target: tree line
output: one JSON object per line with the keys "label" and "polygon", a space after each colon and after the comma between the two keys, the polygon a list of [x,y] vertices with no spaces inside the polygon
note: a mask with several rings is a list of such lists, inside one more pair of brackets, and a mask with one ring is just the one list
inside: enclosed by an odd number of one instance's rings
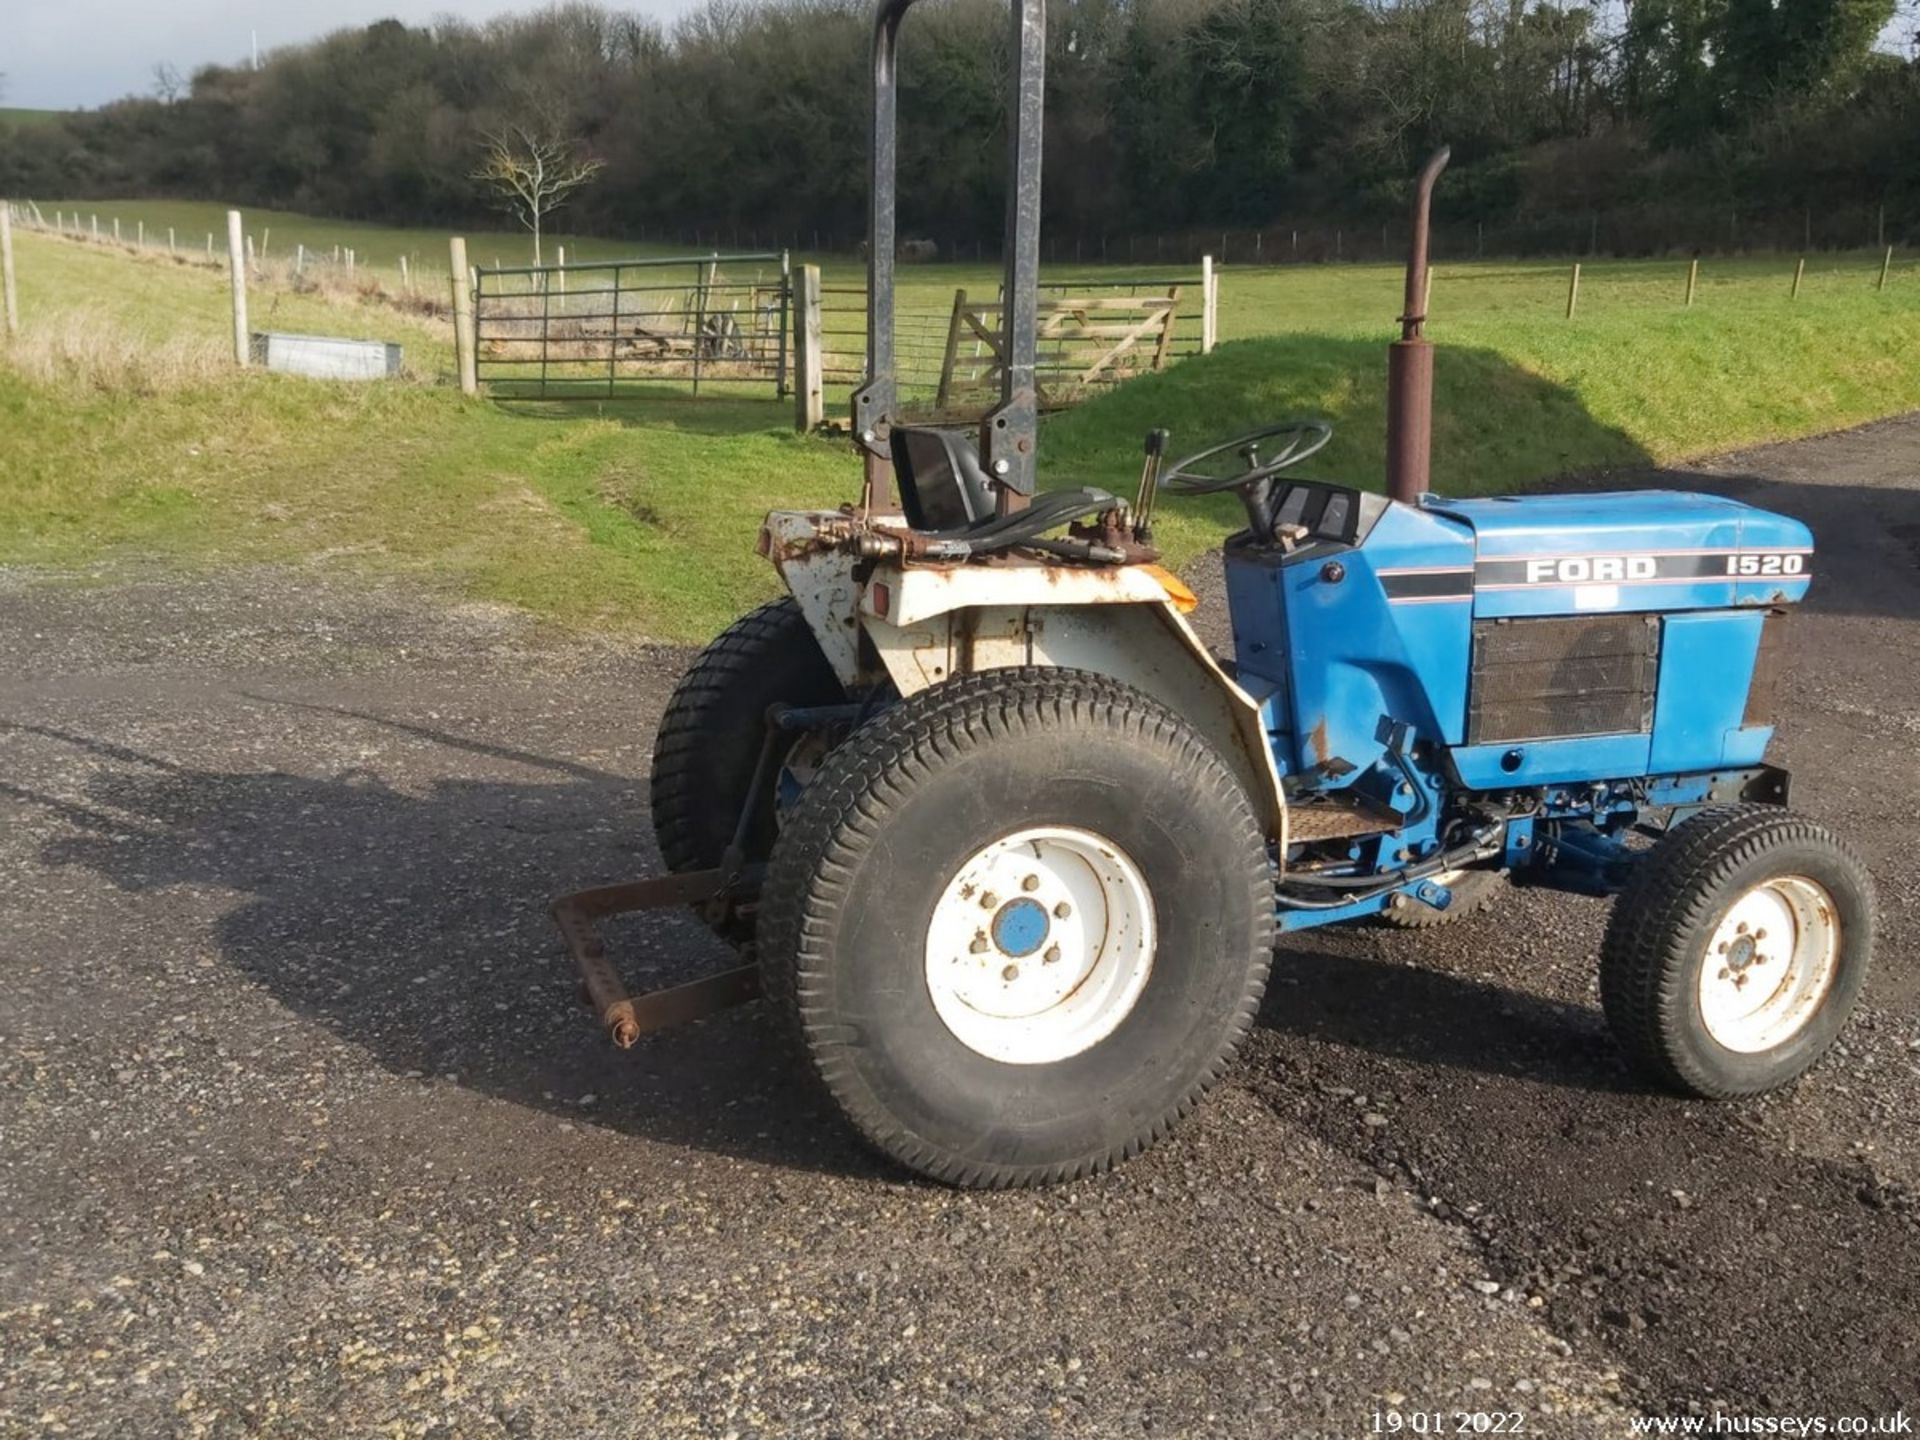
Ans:
{"label": "tree line", "polygon": [[[1045,219],[1055,237],[1128,237],[1206,227],[1379,222],[1400,215],[1408,175],[1436,142],[1452,143],[1456,163],[1438,203],[1441,223],[1577,222],[1601,212],[1642,216],[1630,247],[1711,243],[1702,217],[1770,214],[1804,213],[1808,225],[1842,211],[1884,206],[1895,239],[1920,223],[1920,64],[1874,48],[1896,0],[1633,0],[1620,14],[1545,0],[1057,0],[1050,6]],[[762,240],[851,242],[862,228],[871,10],[866,0],[714,0],[671,26],[586,3],[484,22],[377,23],[274,52],[259,68],[209,65],[187,79],[156,69],[157,93],[0,134],[0,193],[196,197],[404,224],[474,224],[488,213],[473,176],[489,137],[513,125],[560,137],[603,168],[558,219],[563,228],[624,236],[750,233]],[[1007,26],[1003,0],[925,0],[901,35],[901,233],[991,251],[1001,226]]]}

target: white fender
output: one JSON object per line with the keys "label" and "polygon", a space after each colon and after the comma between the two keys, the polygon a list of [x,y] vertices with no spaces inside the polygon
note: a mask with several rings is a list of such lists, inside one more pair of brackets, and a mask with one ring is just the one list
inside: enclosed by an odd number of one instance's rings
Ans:
{"label": "white fender", "polygon": [[1102,567],[1034,564],[873,565],[862,581],[855,558],[805,542],[822,516],[770,515],[762,550],[779,567],[835,672],[850,686],[878,680],[858,640],[863,632],[886,675],[904,696],[961,675],[1014,666],[1057,666],[1106,674],[1157,699],[1200,731],[1236,772],[1273,840],[1285,850],[1287,830],[1286,806],[1258,704],[1225,673],[1173,604],[1167,588],[1147,566]]}

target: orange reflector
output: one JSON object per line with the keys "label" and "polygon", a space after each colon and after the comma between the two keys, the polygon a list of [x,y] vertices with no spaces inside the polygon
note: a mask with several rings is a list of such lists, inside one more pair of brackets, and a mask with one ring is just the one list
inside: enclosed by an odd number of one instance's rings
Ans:
{"label": "orange reflector", "polygon": [[1140,567],[1160,584],[1177,610],[1183,614],[1189,613],[1198,607],[1199,601],[1194,592],[1178,577],[1159,565],[1150,564]]}
{"label": "orange reflector", "polygon": [[876,582],[870,586],[869,593],[874,615],[884,618],[889,614],[891,597],[888,585]]}

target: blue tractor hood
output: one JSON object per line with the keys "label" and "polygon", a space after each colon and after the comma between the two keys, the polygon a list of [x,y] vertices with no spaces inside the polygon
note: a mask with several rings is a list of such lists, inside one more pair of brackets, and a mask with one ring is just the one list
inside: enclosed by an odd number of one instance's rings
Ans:
{"label": "blue tractor hood", "polygon": [[1474,614],[1487,617],[1543,615],[1599,611],[1665,611],[1787,604],[1805,598],[1813,563],[1813,537],[1804,523],[1730,499],[1697,493],[1647,490],[1452,500],[1429,494],[1420,508],[1470,527],[1474,536]]}

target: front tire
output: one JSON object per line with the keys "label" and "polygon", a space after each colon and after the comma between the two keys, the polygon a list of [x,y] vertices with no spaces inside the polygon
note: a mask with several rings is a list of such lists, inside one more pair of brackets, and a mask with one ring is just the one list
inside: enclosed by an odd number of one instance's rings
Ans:
{"label": "front tire", "polygon": [[1860,859],[1819,824],[1772,806],[1735,806],[1700,813],[1673,830],[1642,859],[1614,907],[1600,957],[1602,1000],[1611,1027],[1634,1068],[1660,1083],[1706,1099],[1750,1096],[1776,1089],[1805,1072],[1831,1046],[1855,1005],[1870,967],[1876,926],[1872,880]]}
{"label": "front tire", "polygon": [[758,927],[765,990],[838,1107],[871,1144],[907,1167],[951,1184],[986,1188],[1053,1183],[1102,1171],[1160,1138],[1220,1076],[1257,1010],[1270,963],[1275,913],[1265,838],[1242,787],[1220,756],[1186,723],[1148,697],[1107,678],[1076,671],[1016,669],[965,677],[910,697],[834,752],[782,831],[770,865]]}

